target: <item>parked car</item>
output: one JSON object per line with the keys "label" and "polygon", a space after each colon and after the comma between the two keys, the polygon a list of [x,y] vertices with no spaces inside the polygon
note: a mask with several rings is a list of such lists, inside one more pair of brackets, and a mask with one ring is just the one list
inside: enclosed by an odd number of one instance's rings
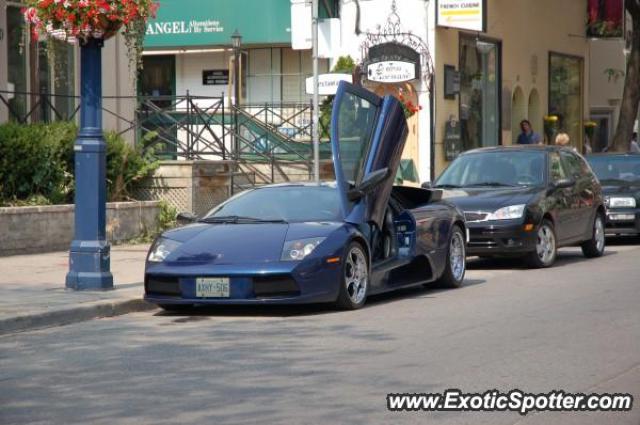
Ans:
{"label": "parked car", "polygon": [[460,155],[436,181],[435,187],[445,189],[445,198],[463,209],[470,232],[470,239],[467,251],[469,255],[486,256],[519,256],[525,258],[531,267],[537,268],[550,267],[555,263],[558,247],[580,245],[586,257],[601,257],[605,250],[605,238],[604,234],[605,210],[601,187],[585,159],[570,149],[548,146],[515,146],[477,149]]}
{"label": "parked car", "polygon": [[640,154],[615,154],[594,154],[587,157],[592,168],[602,184],[607,210],[606,233],[610,235],[640,235]]}
{"label": "parked car", "polygon": [[463,214],[453,205],[440,201],[441,191],[393,186],[407,134],[407,126],[402,106],[394,97],[381,98],[367,90],[342,82],[335,97],[332,118],[332,145],[336,183],[289,183],[255,188],[236,195],[193,224],[166,232],[152,244],[147,260],[145,275],[145,299],[168,310],[174,310],[198,304],[270,304],[331,302],[344,309],[360,308],[369,295],[436,281],[447,287],[458,287],[463,283],[466,267],[466,229]]}

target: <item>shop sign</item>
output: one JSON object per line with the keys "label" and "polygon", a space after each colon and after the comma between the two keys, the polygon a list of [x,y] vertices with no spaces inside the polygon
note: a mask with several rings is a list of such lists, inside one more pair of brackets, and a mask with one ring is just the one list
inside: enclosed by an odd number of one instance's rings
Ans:
{"label": "shop sign", "polygon": [[[291,43],[291,14],[289,2],[280,0],[218,0],[214,1],[198,0],[162,0],[156,19],[148,20],[144,42],[144,48],[170,48],[198,46],[231,46],[231,35],[237,29],[242,36],[242,45],[258,44]],[[256,15],[261,18],[256,20]]]}
{"label": "shop sign", "polygon": [[202,70],[202,84],[206,86],[213,85],[228,85],[229,81],[229,70]]}
{"label": "shop sign", "polygon": [[445,154],[445,158],[448,162],[453,160],[462,153],[462,142],[460,125],[459,121],[452,118],[446,122],[445,127],[444,144]]}
{"label": "shop sign", "polygon": [[436,22],[438,26],[452,28],[481,32],[486,32],[486,26],[487,0],[437,0],[436,7]]}
{"label": "shop sign", "polygon": [[[318,91],[319,95],[335,95],[340,81],[346,81],[352,84],[352,75],[348,74],[330,73],[326,74],[319,74],[319,89]],[[314,77],[310,77],[306,79],[306,94],[313,94],[314,92],[313,83],[314,85]]]}
{"label": "shop sign", "polygon": [[414,63],[395,61],[385,61],[367,65],[367,79],[371,81],[387,83],[393,83],[409,81],[417,78],[415,67]]}
{"label": "shop sign", "polygon": [[394,42],[389,42],[369,47],[366,63],[367,79],[371,81],[390,83],[403,82],[413,80],[419,77],[420,73],[420,54],[410,47]]}

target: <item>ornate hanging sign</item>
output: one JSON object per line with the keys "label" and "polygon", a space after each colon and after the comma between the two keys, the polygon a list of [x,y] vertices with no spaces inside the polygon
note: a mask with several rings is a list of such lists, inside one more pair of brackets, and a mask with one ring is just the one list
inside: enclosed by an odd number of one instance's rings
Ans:
{"label": "ornate hanging sign", "polygon": [[393,83],[409,81],[417,79],[422,80],[427,86],[427,91],[430,87],[431,79],[433,72],[433,65],[431,55],[427,45],[422,39],[409,31],[407,32],[402,31],[395,0],[392,3],[392,11],[384,26],[378,26],[378,32],[372,33],[367,33],[362,45],[362,55],[364,63],[365,76],[367,80],[386,83]]}

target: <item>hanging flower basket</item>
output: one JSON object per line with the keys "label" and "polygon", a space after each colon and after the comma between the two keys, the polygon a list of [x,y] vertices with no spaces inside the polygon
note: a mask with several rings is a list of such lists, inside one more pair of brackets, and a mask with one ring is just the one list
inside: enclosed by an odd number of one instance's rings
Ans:
{"label": "hanging flower basket", "polygon": [[42,35],[66,41],[79,40],[83,45],[94,39],[105,41],[112,37],[121,30],[128,48],[130,61],[138,67],[141,63],[141,55],[147,20],[155,15],[159,4],[152,0],[27,0],[23,11],[25,19],[31,26],[32,35],[36,39]]}
{"label": "hanging flower basket", "polygon": [[410,100],[408,100],[401,94],[399,94],[398,99],[402,105],[405,116],[407,119],[411,117],[417,113],[421,110],[422,110],[422,106],[415,104]]}

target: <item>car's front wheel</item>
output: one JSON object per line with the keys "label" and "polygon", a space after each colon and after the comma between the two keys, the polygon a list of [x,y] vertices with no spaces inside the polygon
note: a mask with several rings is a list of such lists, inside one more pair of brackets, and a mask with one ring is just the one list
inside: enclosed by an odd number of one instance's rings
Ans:
{"label": "car's front wheel", "polygon": [[356,242],[351,242],[347,248],[342,263],[342,276],[339,293],[336,304],[339,309],[350,310],[354,310],[362,307],[366,300],[369,282],[369,264],[367,256],[364,249],[360,243]]}
{"label": "car's front wheel", "polygon": [[545,219],[538,230],[536,242],[536,250],[530,253],[526,258],[528,265],[533,268],[547,268],[552,266],[555,262],[557,255],[557,240],[555,230],[552,222],[546,219]]}
{"label": "car's front wheel", "polygon": [[592,237],[581,244],[582,251],[585,257],[590,258],[595,258],[603,256],[604,254],[606,242],[605,241],[605,227],[603,213],[598,212],[594,220],[593,227]]}
{"label": "car's front wheel", "polygon": [[438,286],[446,288],[457,288],[461,287],[464,281],[464,277],[466,272],[466,260],[465,237],[462,229],[456,225],[452,230],[449,242],[447,261],[444,272],[437,283]]}

